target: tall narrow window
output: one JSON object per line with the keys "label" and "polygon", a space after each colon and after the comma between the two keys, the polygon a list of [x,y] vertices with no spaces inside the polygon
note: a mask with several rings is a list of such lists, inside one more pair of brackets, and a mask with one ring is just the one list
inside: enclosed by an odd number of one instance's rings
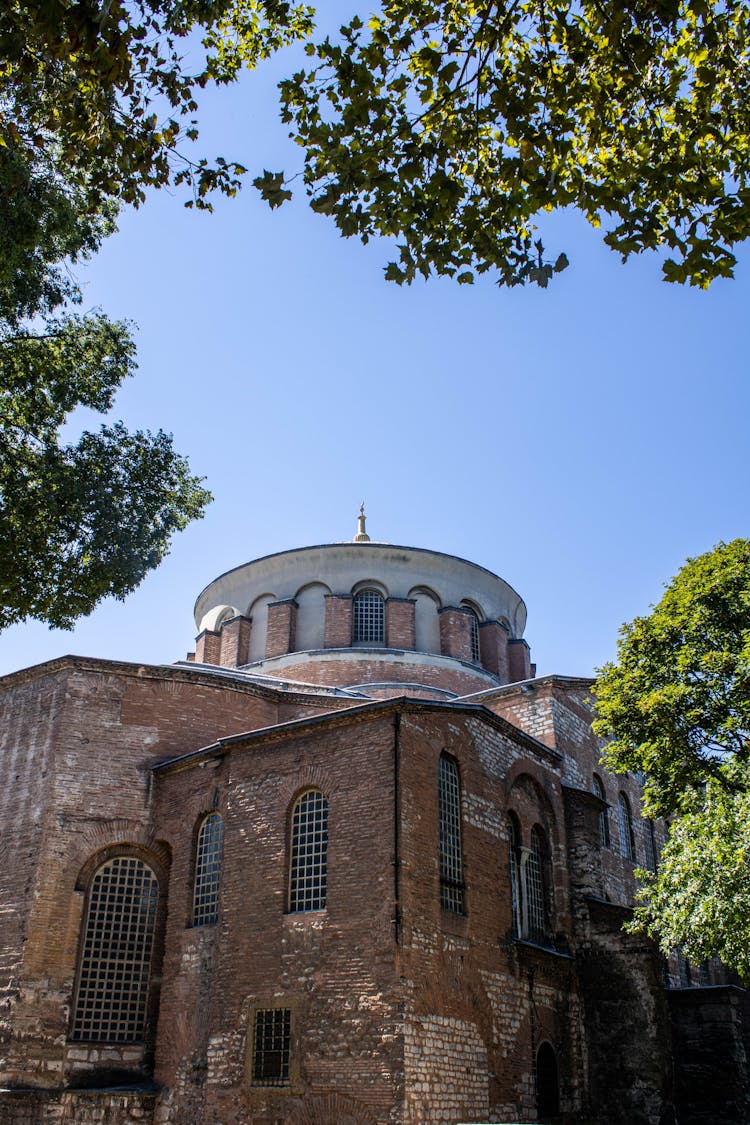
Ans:
{"label": "tall narrow window", "polygon": [[353,600],[353,643],[385,644],[385,605],[383,596],[376,590],[366,589],[356,594]]}
{"label": "tall narrow window", "polygon": [[512,916],[513,936],[517,938],[521,936],[522,930],[522,914],[520,868],[520,835],[517,823],[514,816],[510,816],[508,824],[510,877]]}
{"label": "tall narrow window", "polygon": [[300,912],[324,909],[326,905],[327,885],[328,801],[319,790],[313,789],[302,794],[295,804],[292,815],[291,830],[289,912]]}
{"label": "tall narrow window", "polygon": [[470,606],[465,604],[461,607],[469,613],[470,633],[470,645],[471,661],[478,664],[481,660],[480,651],[479,620],[477,612]]}
{"label": "tall narrow window", "polygon": [[[610,848],[609,814],[608,809],[605,808],[599,812],[599,842],[601,848]],[[606,802],[606,798],[604,788],[601,779],[598,775],[593,774],[593,793],[602,800]]]}
{"label": "tall narrow window", "polygon": [[196,848],[193,905],[193,926],[215,924],[218,916],[218,893],[223,841],[223,823],[221,815],[215,812],[205,817],[201,824],[197,838]]}
{"label": "tall narrow window", "polygon": [[253,1062],[253,1080],[255,1084],[270,1085],[285,1085],[289,1079],[291,1035],[291,1010],[278,1008],[257,1010],[255,1016]]}
{"label": "tall narrow window", "polygon": [[654,823],[650,818],[644,821],[645,864],[650,871],[656,871],[658,856],[656,841]]}
{"label": "tall narrow window", "polygon": [[548,938],[547,883],[548,875],[546,842],[540,827],[534,827],[531,834],[530,848],[525,870],[528,907],[528,918],[529,938],[534,942],[542,944]]}
{"label": "tall narrow window", "polygon": [[438,786],[439,806],[439,855],[441,902],[442,908],[457,913],[464,913],[464,893],[462,865],[461,816],[460,784],[457,763],[450,757],[442,753],[439,760]]}
{"label": "tall narrow window", "polygon": [[158,896],[158,886],[155,874],[142,860],[132,856],[118,856],[102,864],[94,874],[89,891],[72,1031],[73,1040],[114,1043],[135,1042],[144,1038],[147,1015],[149,984]]}
{"label": "tall narrow window", "polygon": [[632,861],[636,860],[635,840],[630,805],[625,794],[621,793],[619,797],[618,808],[619,822],[620,848],[622,856]]}
{"label": "tall narrow window", "polygon": [[559,1098],[559,1086],[557,1062],[554,1050],[549,1043],[544,1042],[539,1048],[536,1059],[536,1081],[537,1111],[540,1118],[556,1117],[560,1113]]}

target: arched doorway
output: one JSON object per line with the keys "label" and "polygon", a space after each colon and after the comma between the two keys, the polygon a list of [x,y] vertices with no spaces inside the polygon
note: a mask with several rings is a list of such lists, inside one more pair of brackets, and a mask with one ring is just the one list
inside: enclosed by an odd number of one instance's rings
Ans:
{"label": "arched doorway", "polygon": [[559,1114],[559,1093],[558,1070],[555,1052],[551,1045],[546,1042],[541,1044],[537,1052],[536,1065],[536,1087],[538,1119],[543,1122],[556,1118]]}

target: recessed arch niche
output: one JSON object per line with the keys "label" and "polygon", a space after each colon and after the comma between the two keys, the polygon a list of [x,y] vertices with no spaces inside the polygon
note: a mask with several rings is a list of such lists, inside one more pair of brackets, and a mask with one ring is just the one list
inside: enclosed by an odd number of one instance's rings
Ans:
{"label": "recessed arch niche", "polygon": [[295,640],[295,651],[306,651],[324,648],[325,602],[325,597],[332,592],[326,584],[314,582],[302,587],[294,596],[298,606]]}

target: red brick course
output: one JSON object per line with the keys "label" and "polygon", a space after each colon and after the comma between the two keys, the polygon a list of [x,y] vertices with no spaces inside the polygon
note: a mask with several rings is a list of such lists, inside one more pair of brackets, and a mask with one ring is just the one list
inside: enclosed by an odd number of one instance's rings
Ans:
{"label": "red brick course", "polygon": [[439,612],[441,650],[443,654],[467,661],[471,661],[472,657],[471,638],[471,616],[468,610],[457,607],[445,606]]}
{"label": "red brick course", "polygon": [[270,603],[268,609],[266,644],[266,658],[287,654],[294,650],[297,613],[298,605],[292,598],[286,600]]}
{"label": "red brick course", "polygon": [[349,647],[352,643],[352,596],[325,595],[325,619],[324,646],[328,648]]}
{"label": "red brick course", "polygon": [[220,662],[223,667],[237,667],[247,663],[252,625],[250,619],[243,616],[237,616],[223,623],[221,629],[221,639]]}
{"label": "red brick course", "polygon": [[415,601],[411,599],[387,598],[385,605],[386,628],[385,633],[387,646],[391,648],[410,650],[416,649],[415,616]]}

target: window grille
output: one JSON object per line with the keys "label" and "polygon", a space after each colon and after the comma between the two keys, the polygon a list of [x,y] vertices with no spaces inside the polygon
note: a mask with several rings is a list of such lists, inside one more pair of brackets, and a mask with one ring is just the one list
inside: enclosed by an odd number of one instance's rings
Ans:
{"label": "window grille", "polygon": [[509,821],[509,851],[511,898],[513,933],[514,937],[521,937],[521,912],[519,864],[520,842],[518,829],[515,819],[511,817]]}
{"label": "window grille", "polygon": [[255,1014],[255,1024],[253,1066],[253,1081],[258,1084],[269,1085],[286,1085],[289,1080],[291,1033],[291,1009],[258,1009]]}
{"label": "window grille", "polygon": [[653,821],[649,819],[644,822],[645,860],[645,864],[648,869],[655,872],[657,868],[657,850],[655,832]]}
{"label": "window grille", "polygon": [[626,795],[621,793],[619,797],[618,807],[619,819],[620,847],[622,856],[627,859],[635,862],[636,856],[635,841],[630,807]]}
{"label": "window grille", "polygon": [[[599,842],[601,848],[610,848],[609,812],[607,808],[599,812]],[[601,780],[596,773],[593,777],[593,793],[603,801],[606,801],[605,791]]]}
{"label": "window grille", "polygon": [[299,912],[325,909],[326,904],[327,884],[328,801],[319,790],[309,790],[301,795],[294,807],[291,828],[289,912]]}
{"label": "window grille", "polygon": [[476,611],[470,606],[464,605],[463,609],[467,610],[469,615],[470,629],[470,639],[471,661],[474,663],[480,663],[480,651],[479,620]]}
{"label": "window grille", "polygon": [[460,785],[457,765],[448,755],[441,755],[439,762],[438,784],[439,806],[439,857],[441,900],[441,908],[458,913],[463,913],[464,905],[464,895],[462,865]]}
{"label": "window grille", "polygon": [[74,1040],[118,1043],[139,1041],[144,1037],[158,892],[156,876],[143,861],[134,857],[120,856],[107,861],[95,872],[90,889],[72,1034]]}
{"label": "window grille", "polygon": [[218,915],[218,894],[223,842],[223,818],[217,813],[210,813],[203,821],[199,830],[196,847],[193,907],[193,926],[216,924]]}
{"label": "window grille", "polygon": [[383,596],[377,591],[368,589],[360,592],[353,598],[353,643],[367,643],[383,645],[385,641],[385,605]]}
{"label": "window grille", "polygon": [[532,941],[542,943],[547,936],[547,921],[545,875],[546,846],[540,830],[535,827],[532,831],[530,848],[525,871],[528,908],[528,918],[529,936]]}

